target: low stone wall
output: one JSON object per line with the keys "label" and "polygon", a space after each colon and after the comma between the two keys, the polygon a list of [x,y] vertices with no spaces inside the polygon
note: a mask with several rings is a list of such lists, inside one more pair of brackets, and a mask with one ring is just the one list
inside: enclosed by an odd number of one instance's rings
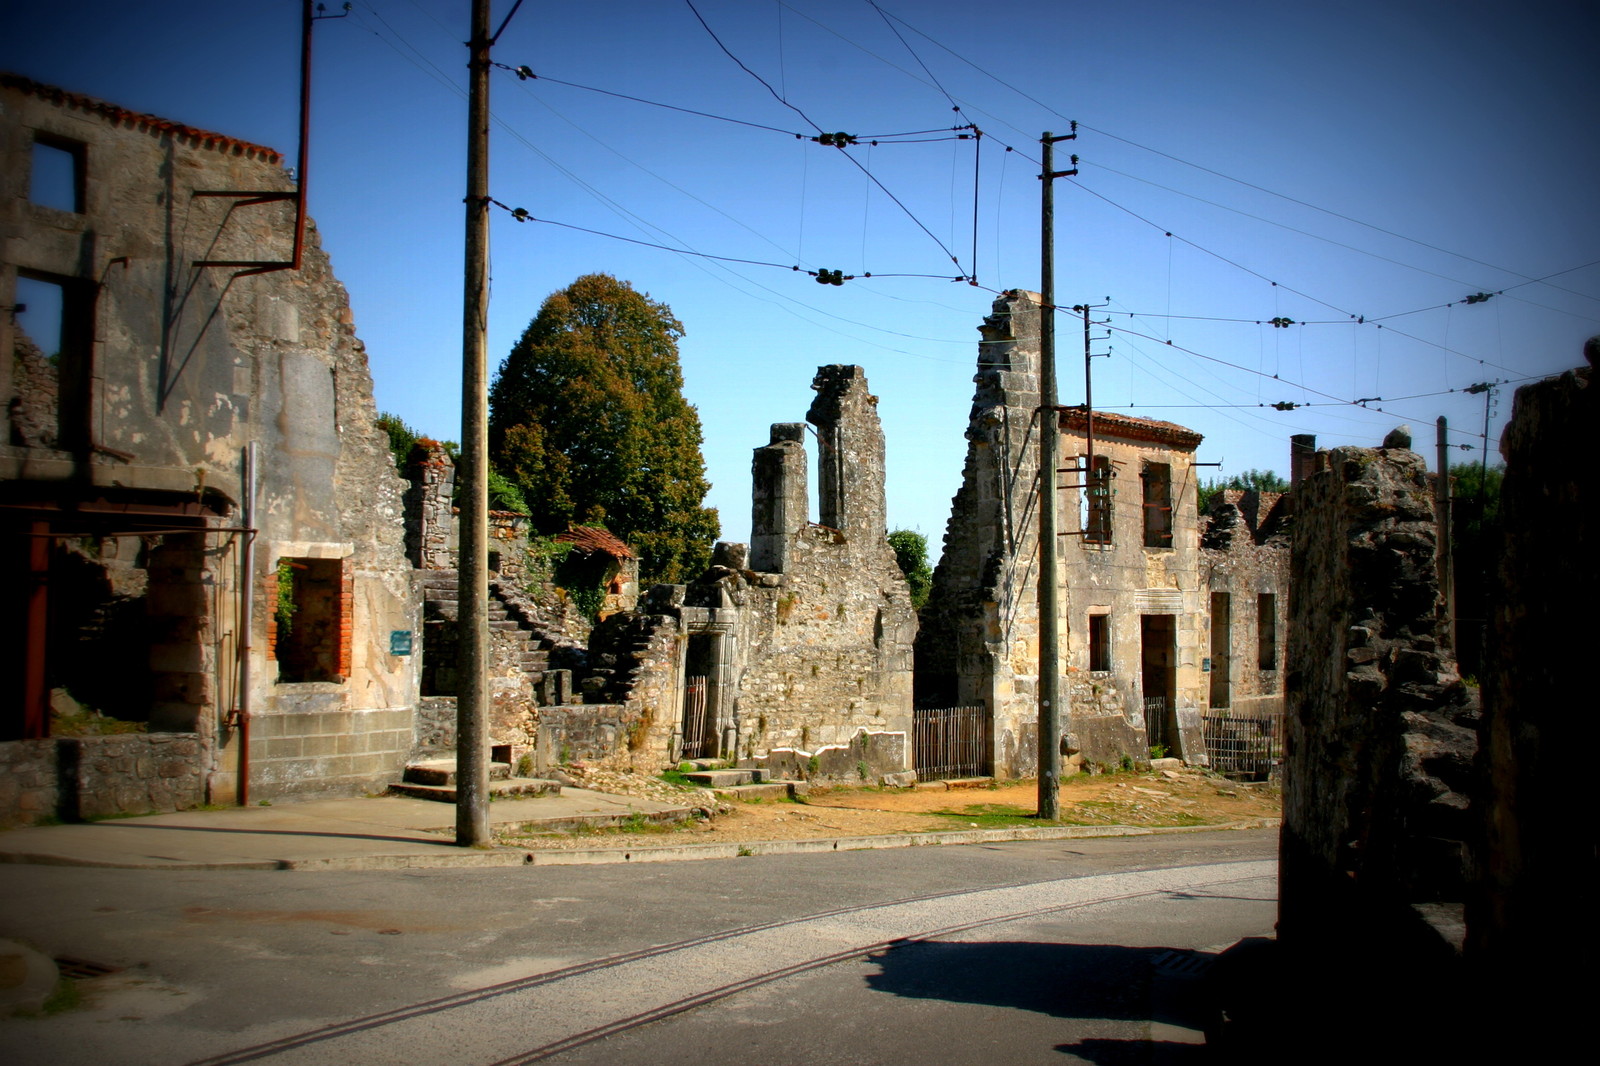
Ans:
{"label": "low stone wall", "polygon": [[[536,755],[536,765],[539,772],[574,761],[611,770],[626,771],[634,769],[633,751],[648,726],[638,703],[553,706],[540,709]],[[656,768],[652,762],[637,768],[647,772]]]}
{"label": "low stone wall", "polygon": [[195,733],[153,733],[90,737],[63,737],[0,743],[0,827],[19,827],[57,820],[84,820],[119,815],[172,812],[197,807],[205,801],[202,739]]}
{"label": "low stone wall", "polygon": [[0,743],[0,828],[12,828],[31,825],[59,818],[57,739],[35,739]]}
{"label": "low stone wall", "polygon": [[830,745],[811,751],[789,748],[778,748],[763,756],[740,763],[765,768],[776,778],[824,783],[828,782],[904,786],[914,783],[916,774],[905,770],[910,763],[909,739],[904,732],[870,732],[862,730],[844,746]]}

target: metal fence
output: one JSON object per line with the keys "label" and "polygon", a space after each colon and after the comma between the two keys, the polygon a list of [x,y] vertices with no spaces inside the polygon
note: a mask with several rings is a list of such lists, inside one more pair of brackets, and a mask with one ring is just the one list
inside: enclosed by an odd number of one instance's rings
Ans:
{"label": "metal fence", "polygon": [[703,676],[686,677],[683,720],[683,744],[682,757],[686,759],[708,758],[715,753],[707,721],[707,678]]}
{"label": "metal fence", "polygon": [[916,771],[920,779],[933,780],[983,776],[992,772],[989,745],[989,718],[983,706],[952,707],[915,709],[913,724],[913,758]]}
{"label": "metal fence", "polygon": [[1209,768],[1216,772],[1265,778],[1280,764],[1283,754],[1283,713],[1222,712],[1202,715],[1203,740],[1209,759]]}

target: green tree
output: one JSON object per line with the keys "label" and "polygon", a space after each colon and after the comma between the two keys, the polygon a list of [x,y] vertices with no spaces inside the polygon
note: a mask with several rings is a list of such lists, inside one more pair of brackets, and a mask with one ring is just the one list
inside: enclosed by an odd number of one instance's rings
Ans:
{"label": "green tree", "polygon": [[387,433],[391,450],[397,470],[402,477],[406,476],[408,458],[412,448],[420,438],[419,433],[399,416],[388,412],[384,412],[377,415],[376,424]]}
{"label": "green tree", "polygon": [[571,523],[602,524],[630,544],[639,555],[643,580],[678,581],[698,574],[708,562],[710,545],[721,531],[716,510],[700,506],[709,489],[701,452],[702,430],[696,409],[684,400],[677,344],[684,331],[668,307],[609,275],[591,273],[550,296],[500,368],[490,391],[490,453],[498,470],[519,487],[531,510],[536,531],[553,535]]}
{"label": "green tree", "polygon": [[920,611],[927,601],[931,590],[932,572],[929,566],[926,537],[919,532],[903,529],[889,532],[887,539],[896,556],[896,562],[908,581],[913,609]]}
{"label": "green tree", "polygon": [[1285,492],[1289,487],[1289,482],[1272,470],[1260,470],[1252,468],[1224,479],[1210,479],[1199,486],[1199,507],[1203,511],[1213,496],[1224,489],[1245,490],[1255,490],[1261,492]]}

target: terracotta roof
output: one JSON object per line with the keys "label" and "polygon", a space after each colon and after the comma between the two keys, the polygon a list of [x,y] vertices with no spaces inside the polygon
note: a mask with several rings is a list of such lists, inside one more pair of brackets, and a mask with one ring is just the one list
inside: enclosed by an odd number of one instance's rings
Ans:
{"label": "terracotta roof", "polygon": [[214,132],[193,127],[152,115],[131,111],[114,104],[45,84],[8,72],[0,72],[0,87],[11,88],[58,105],[101,116],[115,124],[172,135],[201,147],[252,156],[269,163],[281,164],[283,157],[277,150]]}
{"label": "terracotta roof", "polygon": [[[1175,423],[1105,412],[1095,411],[1094,416],[1094,430],[1096,437],[1106,437],[1127,440],[1154,442],[1191,450],[1197,447],[1203,439],[1203,435]],[[1063,432],[1082,434],[1087,430],[1087,420],[1083,410],[1069,410],[1061,411],[1060,427]]]}
{"label": "terracotta roof", "polygon": [[581,550],[606,554],[620,560],[632,559],[634,555],[624,543],[608,531],[594,527],[582,526],[572,526],[566,531],[553,538],[558,542],[571,543]]}

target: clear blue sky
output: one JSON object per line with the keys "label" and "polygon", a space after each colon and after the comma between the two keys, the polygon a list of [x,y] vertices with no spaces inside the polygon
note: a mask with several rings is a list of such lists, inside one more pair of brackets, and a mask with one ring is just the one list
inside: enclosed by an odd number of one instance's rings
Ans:
{"label": "clear blue sky", "polygon": [[[915,222],[833,147],[555,84],[550,78],[809,135],[814,128],[722,53],[686,3],[665,0],[580,4],[527,0],[494,51],[499,62],[532,67],[540,81],[496,71],[492,196],[544,219],[725,256],[848,273],[976,274],[982,288],[927,278],[876,278],[827,287],[792,271],[711,261],[495,215],[490,358],[502,358],[547,294],[586,272],[609,271],[672,306],[688,331],[681,348],[688,398],[702,414],[708,469],[727,540],[749,535],[749,450],[765,442],[769,423],[803,418],[817,365],[854,362],[867,368],[889,436],[889,521],[940,538],[961,470],[978,325],[997,288],[1038,288],[1038,135],[1080,121],[1081,175],[1057,183],[1059,300],[1109,302],[1119,334],[1096,345],[1096,405],[1181,422],[1205,434],[1201,460],[1285,471],[1290,433],[1314,432],[1323,446],[1374,442],[1405,421],[1430,453],[1438,414],[1477,443],[1484,401],[1458,391],[1479,380],[1525,379],[1581,364],[1581,342],[1600,327],[1600,138],[1600,18],[1580,2],[1144,2],[880,0],[892,24],[866,0],[694,0],[726,47],[822,129],[874,136],[976,123],[983,131],[974,242],[973,142],[944,140],[848,149],[910,212]],[[311,208],[369,349],[379,405],[434,436],[458,436],[466,0],[356,0],[352,17],[317,26]],[[0,1],[0,68],[295,153],[298,1],[198,4]],[[1062,402],[1082,402],[1081,332],[1062,322]],[[1316,403],[1285,413],[1255,404]],[[1468,293],[1508,292],[1469,307]],[[1383,396],[1367,409],[1333,402]]]}

